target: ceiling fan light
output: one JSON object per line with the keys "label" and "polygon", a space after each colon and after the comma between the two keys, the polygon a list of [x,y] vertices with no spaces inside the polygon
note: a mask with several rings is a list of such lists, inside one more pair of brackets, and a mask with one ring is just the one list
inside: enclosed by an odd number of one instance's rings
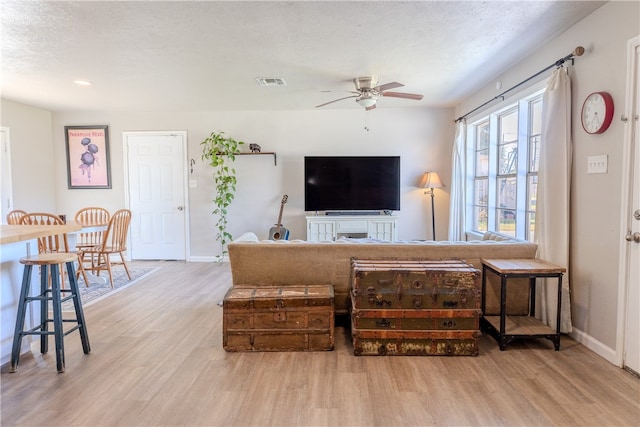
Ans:
{"label": "ceiling fan light", "polygon": [[355,100],[362,106],[366,108],[370,107],[374,105],[375,105],[377,100],[374,98],[359,98]]}
{"label": "ceiling fan light", "polygon": [[366,108],[372,107],[372,106],[376,104],[378,98],[377,94],[369,90],[364,90],[358,98],[356,98],[356,102],[360,105]]}

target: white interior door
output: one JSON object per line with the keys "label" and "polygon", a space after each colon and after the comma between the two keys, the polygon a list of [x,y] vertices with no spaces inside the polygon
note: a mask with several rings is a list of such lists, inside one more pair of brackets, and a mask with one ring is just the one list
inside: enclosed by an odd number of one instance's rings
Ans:
{"label": "white interior door", "polygon": [[133,217],[130,229],[130,248],[131,258],[135,260],[153,259],[172,260],[185,260],[187,256],[187,229],[186,150],[186,132],[124,132],[124,139],[126,156],[129,206],[133,213]]}
{"label": "white interior door", "polygon": [[640,374],[640,241],[633,240],[633,235],[640,236],[640,102],[640,35],[629,42],[629,59],[630,65],[628,83],[630,87],[628,93],[631,99],[627,104],[631,109],[627,118],[629,126],[626,136],[630,145],[631,165],[629,169],[630,189],[630,197],[626,220],[628,249],[626,282],[625,286],[626,290],[623,362],[625,368]]}

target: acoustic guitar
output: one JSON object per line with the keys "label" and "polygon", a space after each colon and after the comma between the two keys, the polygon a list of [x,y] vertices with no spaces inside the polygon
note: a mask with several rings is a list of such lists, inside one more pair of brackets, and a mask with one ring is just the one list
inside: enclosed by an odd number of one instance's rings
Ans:
{"label": "acoustic guitar", "polygon": [[269,231],[269,240],[288,240],[289,236],[289,231],[287,228],[283,227],[281,223],[284,206],[288,199],[288,195],[284,195],[282,199],[279,213],[277,222],[274,227],[271,227]]}

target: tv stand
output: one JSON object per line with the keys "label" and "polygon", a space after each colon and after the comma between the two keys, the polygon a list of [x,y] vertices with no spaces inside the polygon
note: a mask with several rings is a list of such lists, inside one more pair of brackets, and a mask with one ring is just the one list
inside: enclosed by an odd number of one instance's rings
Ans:
{"label": "tv stand", "polygon": [[395,241],[398,217],[393,215],[384,215],[379,213],[375,215],[343,215],[307,216],[307,241],[313,242],[324,241],[332,241],[341,238],[368,238],[389,241]]}
{"label": "tv stand", "polygon": [[378,216],[382,215],[382,211],[328,211],[324,213],[327,216]]}

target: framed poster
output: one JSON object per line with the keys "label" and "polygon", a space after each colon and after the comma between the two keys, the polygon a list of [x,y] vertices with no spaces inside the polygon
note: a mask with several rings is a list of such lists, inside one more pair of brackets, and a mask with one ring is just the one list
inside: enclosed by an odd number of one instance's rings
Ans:
{"label": "framed poster", "polygon": [[108,125],[97,125],[95,126],[65,126],[68,185],[68,189],[111,189],[109,153]]}

